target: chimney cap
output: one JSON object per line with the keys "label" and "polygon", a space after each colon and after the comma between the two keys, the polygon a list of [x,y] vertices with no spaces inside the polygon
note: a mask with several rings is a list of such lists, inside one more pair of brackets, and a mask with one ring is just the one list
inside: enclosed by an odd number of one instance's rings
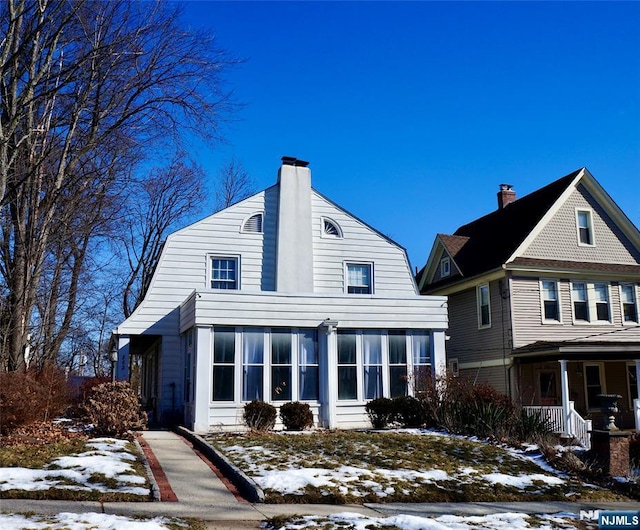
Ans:
{"label": "chimney cap", "polygon": [[283,165],[289,165],[299,167],[307,167],[310,163],[307,161],[300,160],[295,157],[283,156],[281,158]]}
{"label": "chimney cap", "polygon": [[501,184],[500,185],[500,191],[510,191],[513,189],[513,185],[504,183],[503,183]]}

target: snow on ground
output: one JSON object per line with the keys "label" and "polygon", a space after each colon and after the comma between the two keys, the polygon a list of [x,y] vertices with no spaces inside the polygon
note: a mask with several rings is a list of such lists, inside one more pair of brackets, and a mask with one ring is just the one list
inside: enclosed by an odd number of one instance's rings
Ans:
{"label": "snow on ground", "polygon": [[[143,496],[148,496],[151,492],[145,487],[146,479],[136,474],[132,465],[137,458],[125,449],[128,441],[111,438],[93,438],[86,443],[90,450],[83,453],[58,458],[49,463],[45,469],[33,469],[13,467],[0,468],[0,491],[17,490],[30,491],[56,489],[62,489],[84,491],[117,492]],[[109,487],[95,478],[96,473],[117,481],[116,487]]]}
{"label": "snow on ground", "polygon": [[[483,481],[492,485],[498,484],[523,490],[537,486],[544,487],[560,486],[566,483],[566,475],[556,470],[546,463],[539,452],[533,453],[525,450],[503,447],[507,453],[517,459],[534,462],[541,470],[537,473],[513,475],[503,473],[498,469],[490,473],[482,472],[472,467],[464,467],[451,474],[441,470],[370,469],[349,465],[318,467],[306,467],[298,455],[287,455],[286,460],[278,460],[277,469],[270,463],[276,455],[273,451],[260,445],[248,447],[237,445],[230,445],[223,450],[232,460],[244,462],[252,478],[262,489],[275,491],[284,494],[304,494],[306,487],[335,489],[344,495],[363,497],[372,492],[381,499],[393,494],[395,490],[408,492],[415,483],[430,484],[446,481],[456,481],[460,482]],[[419,435],[463,438],[452,434],[418,429],[402,429],[397,432]]]}
{"label": "snow on ground", "polygon": [[386,527],[403,530],[526,530],[576,529],[573,523],[575,517],[571,514],[541,515],[534,518],[523,513],[504,513],[480,516],[459,516],[447,515],[431,518],[408,515],[401,515],[386,517],[369,517],[358,514],[345,512],[324,517],[312,516],[299,517],[276,530],[292,530],[313,529],[317,528],[341,530],[368,530],[374,528],[382,529]]}
{"label": "snow on ground", "polygon": [[166,530],[170,528],[169,524],[187,527],[186,523],[173,519],[162,517],[156,517],[152,519],[133,519],[121,516],[95,513],[85,513],[81,514],[69,513],[61,513],[55,516],[43,516],[6,515],[0,514],[0,529],[5,530],[133,530]]}

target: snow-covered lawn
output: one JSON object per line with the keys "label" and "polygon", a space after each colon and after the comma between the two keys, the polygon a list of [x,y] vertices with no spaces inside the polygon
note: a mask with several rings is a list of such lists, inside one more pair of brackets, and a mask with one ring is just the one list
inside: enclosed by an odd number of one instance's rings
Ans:
{"label": "snow-covered lawn", "polygon": [[147,498],[150,494],[147,477],[138,474],[133,465],[138,459],[129,449],[129,441],[110,438],[95,438],[87,441],[87,451],[54,459],[43,469],[32,469],[21,467],[8,467],[0,468],[0,492],[33,492],[47,490],[88,492],[100,494],[116,493]]}
{"label": "snow-covered lawn", "polygon": [[556,471],[544,462],[539,452],[498,447],[465,438],[425,430],[404,430],[400,432],[345,433],[276,433],[256,435],[211,435],[208,440],[252,478],[266,493],[268,502],[410,502],[520,501],[585,499],[614,500],[612,493],[580,482]]}
{"label": "snow-covered lawn", "polygon": [[92,513],[77,514],[73,513],[61,513],[55,516],[42,516],[34,515],[28,516],[19,514],[11,515],[0,515],[0,529],[5,530],[129,530],[163,530],[181,528],[190,528],[186,522],[164,517],[158,517],[147,519],[134,519],[127,517],[106,514]]}
{"label": "snow-covered lawn", "polygon": [[564,514],[533,516],[520,513],[504,513],[481,516],[460,516],[446,515],[435,518],[430,518],[407,515],[399,515],[387,517],[370,517],[346,512],[324,517],[309,516],[303,517],[293,517],[285,522],[269,526],[270,529],[283,530],[321,529],[326,530],[365,530],[389,528],[403,530],[526,530],[537,529],[544,530],[585,528],[574,524],[576,520],[574,514]]}

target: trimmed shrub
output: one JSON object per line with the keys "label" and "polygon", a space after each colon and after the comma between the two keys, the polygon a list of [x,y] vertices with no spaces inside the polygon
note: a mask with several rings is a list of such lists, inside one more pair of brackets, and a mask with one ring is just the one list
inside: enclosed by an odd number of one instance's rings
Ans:
{"label": "trimmed shrub", "polygon": [[426,421],[422,404],[420,400],[412,396],[400,396],[393,399],[393,406],[395,413],[395,419],[404,427],[421,427]]}
{"label": "trimmed shrub", "polygon": [[395,409],[393,400],[383,397],[377,398],[367,403],[365,407],[367,413],[374,429],[385,429],[395,418]]}
{"label": "trimmed shrub", "polygon": [[64,371],[59,368],[54,364],[49,363],[39,368],[32,368],[25,371],[9,372],[0,373],[0,433],[6,434],[19,427],[26,426],[38,422],[51,420],[65,411],[70,403],[70,394]]}
{"label": "trimmed shrub", "polygon": [[93,425],[95,434],[102,436],[110,436],[132,438],[132,431],[144,429],[147,423],[147,415],[142,409],[137,395],[128,382],[122,381],[117,381],[113,383],[103,383],[93,388],[89,396],[81,406],[84,419]]}
{"label": "trimmed shrub", "polygon": [[276,408],[271,404],[258,400],[254,400],[244,405],[243,419],[244,423],[249,429],[257,431],[265,431],[272,430],[275,424],[277,413]]}
{"label": "trimmed shrub", "polygon": [[286,430],[300,431],[313,426],[313,414],[308,403],[296,402],[288,402],[280,406],[280,416]]}

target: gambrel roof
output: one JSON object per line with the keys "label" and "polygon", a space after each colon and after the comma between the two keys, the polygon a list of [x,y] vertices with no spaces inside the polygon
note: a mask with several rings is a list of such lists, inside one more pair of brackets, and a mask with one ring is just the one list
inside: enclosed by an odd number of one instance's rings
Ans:
{"label": "gambrel roof", "polygon": [[[535,191],[457,229],[453,235],[438,234],[426,265],[418,274],[419,287],[423,293],[502,268],[507,264],[524,267],[531,266],[550,268],[605,270],[618,269],[633,273],[640,273],[640,265],[597,264],[571,261],[539,260],[522,256],[523,251],[575,189],[582,184],[615,222],[640,254],[640,233],[637,229],[593,177],[586,168],[581,168]],[[436,276],[437,262],[446,255],[451,259],[459,274],[441,278]]]}

